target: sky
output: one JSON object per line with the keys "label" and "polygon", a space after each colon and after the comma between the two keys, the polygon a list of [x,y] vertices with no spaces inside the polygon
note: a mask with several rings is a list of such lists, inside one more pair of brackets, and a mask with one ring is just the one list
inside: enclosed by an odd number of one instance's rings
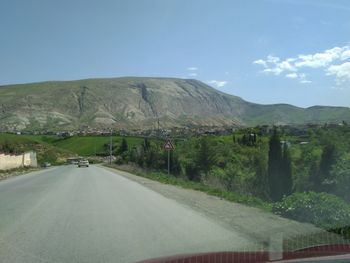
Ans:
{"label": "sky", "polygon": [[56,80],[72,80],[76,79],[133,76],[173,77],[198,79],[226,93],[239,96],[248,101],[265,104],[276,103],[287,103],[302,107],[308,107],[314,105],[350,106],[350,1],[342,0],[149,0],[0,0],[0,85]]}

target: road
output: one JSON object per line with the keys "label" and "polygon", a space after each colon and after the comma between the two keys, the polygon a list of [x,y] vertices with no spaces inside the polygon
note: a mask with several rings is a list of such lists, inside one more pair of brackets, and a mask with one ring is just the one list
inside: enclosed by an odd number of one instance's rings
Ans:
{"label": "road", "polygon": [[177,254],[197,252],[243,250],[255,242],[243,234],[228,228],[216,221],[201,214],[138,183],[100,167],[78,168],[74,166],[55,167],[2,181],[0,185],[0,262],[14,263],[19,262],[33,263],[46,262],[133,262],[144,259]]}

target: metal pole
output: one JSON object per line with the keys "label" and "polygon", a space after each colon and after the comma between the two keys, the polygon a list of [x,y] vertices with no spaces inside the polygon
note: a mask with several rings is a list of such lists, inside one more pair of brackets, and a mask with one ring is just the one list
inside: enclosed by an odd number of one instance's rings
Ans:
{"label": "metal pole", "polygon": [[168,177],[170,174],[170,150],[168,150]]}
{"label": "metal pole", "polygon": [[111,130],[110,141],[110,162],[108,163],[112,164],[112,132]]}

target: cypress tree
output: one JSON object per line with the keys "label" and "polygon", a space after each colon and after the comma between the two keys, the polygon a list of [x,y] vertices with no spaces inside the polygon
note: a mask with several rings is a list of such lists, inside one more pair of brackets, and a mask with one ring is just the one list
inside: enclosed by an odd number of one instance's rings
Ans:
{"label": "cypress tree", "polygon": [[284,144],[283,149],[283,153],[281,165],[282,186],[283,192],[282,194],[286,195],[290,195],[292,192],[293,183],[292,178],[292,173],[291,158],[289,150],[287,144]]}
{"label": "cypress tree", "polygon": [[123,138],[122,141],[119,152],[122,153],[126,152],[128,150],[128,146],[127,142],[125,138]]}
{"label": "cypress tree", "polygon": [[322,154],[320,163],[319,167],[319,171],[318,175],[317,184],[316,183],[318,189],[315,190],[325,191],[329,190],[327,186],[322,185],[325,181],[326,180],[330,180],[331,178],[331,171],[332,167],[335,162],[335,146],[332,144],[327,144],[324,148]]}
{"label": "cypress tree", "polygon": [[143,147],[145,152],[147,152],[150,148],[151,147],[150,142],[146,137],[144,140]]}
{"label": "cypress tree", "polygon": [[245,133],[242,137],[242,143],[243,145],[247,145],[248,143],[248,139]]}
{"label": "cypress tree", "polygon": [[270,197],[273,201],[277,201],[281,199],[283,195],[283,191],[282,187],[283,181],[280,176],[280,172],[282,157],[282,152],[280,143],[280,139],[276,129],[275,127],[272,135],[271,135],[269,143],[268,164],[268,183],[269,187]]}

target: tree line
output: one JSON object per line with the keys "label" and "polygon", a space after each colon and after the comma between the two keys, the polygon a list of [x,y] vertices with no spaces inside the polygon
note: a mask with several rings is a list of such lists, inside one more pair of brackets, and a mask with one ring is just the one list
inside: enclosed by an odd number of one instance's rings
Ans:
{"label": "tree line", "polygon": [[[349,195],[340,182],[349,186],[350,176],[347,161],[350,157],[343,153],[343,157],[339,159],[335,141],[339,142],[339,138],[330,132],[326,133],[310,134],[310,145],[301,146],[295,143],[292,144],[286,140],[281,140],[281,130],[276,127],[268,134],[264,134],[254,131],[245,131],[233,134],[230,141],[226,138],[218,136],[205,136],[175,140],[176,148],[170,155],[170,167],[172,176],[182,177],[192,181],[199,181],[214,187],[239,193],[250,194],[266,200],[275,202],[295,192],[312,191],[334,193],[346,199]],[[163,148],[163,141],[144,139],[142,144],[129,147],[125,138],[116,149],[116,153],[120,158],[116,159],[118,163],[133,163],[145,169],[165,172],[167,168],[167,153]],[[343,178],[338,178],[341,173]],[[299,139],[295,135],[293,139]]]}

